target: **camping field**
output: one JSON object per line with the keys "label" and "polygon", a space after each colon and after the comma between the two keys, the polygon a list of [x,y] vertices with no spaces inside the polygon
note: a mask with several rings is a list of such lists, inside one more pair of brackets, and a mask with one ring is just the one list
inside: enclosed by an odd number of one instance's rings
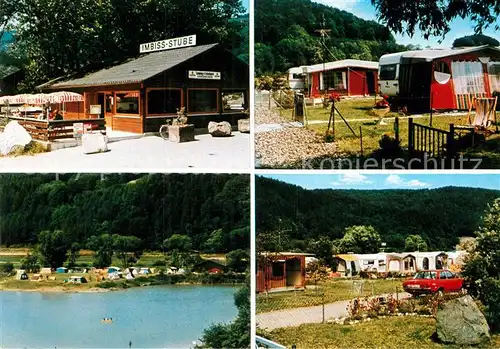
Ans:
{"label": "camping field", "polygon": [[[336,107],[347,121],[356,134],[355,137],[337,113],[335,117],[335,140],[339,148],[339,153],[345,154],[349,157],[360,156],[368,157],[379,148],[379,141],[384,133],[394,138],[394,121],[397,115],[399,118],[399,125],[401,145],[404,149],[408,144],[408,118],[413,117],[415,123],[429,126],[430,114],[426,114],[407,116],[401,113],[390,112],[383,119],[385,125],[380,124],[380,118],[370,111],[375,103],[375,98],[366,98],[346,99],[336,102]],[[487,141],[463,151],[465,156],[487,158],[489,167],[497,163],[500,167],[500,135],[496,134],[488,137]],[[307,106],[306,111],[308,123],[308,128],[323,136],[327,130],[330,111],[330,107],[325,108],[321,105]],[[436,114],[432,115],[432,127],[448,131],[450,124],[467,125],[467,112]],[[292,109],[277,110],[275,111],[288,120],[292,120]],[[360,128],[362,133],[363,152],[361,152]]]}
{"label": "camping field", "polygon": [[307,285],[305,291],[296,291],[269,293],[268,295],[261,293],[257,295],[256,304],[256,312],[261,313],[285,309],[313,306],[352,299],[359,295],[364,296],[393,293],[402,292],[402,280],[396,279],[358,280],[354,281],[358,283],[363,283],[363,294],[356,293],[353,284],[353,280],[347,280],[339,279],[337,280],[328,280],[316,288],[314,285]]}

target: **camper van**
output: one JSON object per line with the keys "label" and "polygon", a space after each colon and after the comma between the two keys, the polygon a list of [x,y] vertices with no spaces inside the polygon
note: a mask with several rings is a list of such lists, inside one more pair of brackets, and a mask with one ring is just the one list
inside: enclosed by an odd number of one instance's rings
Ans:
{"label": "camper van", "polygon": [[379,59],[379,90],[381,95],[388,97],[392,110],[402,106],[411,113],[423,113],[433,110],[439,111],[454,110],[469,110],[472,106],[473,97],[484,97],[491,98],[500,88],[498,74],[500,63],[500,48],[485,45],[474,47],[443,49],[430,49],[404,52],[384,55]]}
{"label": "camper van", "polygon": [[381,95],[390,97],[394,97],[399,95],[399,76],[400,64],[402,53],[395,53],[393,54],[388,54],[381,57],[379,61],[378,84],[379,91]]}
{"label": "camper van", "polygon": [[301,90],[305,89],[306,83],[305,85],[306,76],[305,67],[293,67],[295,68],[290,68],[288,71],[288,83],[289,87],[293,90]]}

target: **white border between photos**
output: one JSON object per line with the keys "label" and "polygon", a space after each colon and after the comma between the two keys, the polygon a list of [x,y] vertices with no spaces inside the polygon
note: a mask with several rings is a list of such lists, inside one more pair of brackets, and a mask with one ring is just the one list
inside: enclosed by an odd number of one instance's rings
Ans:
{"label": "white border between photos", "polygon": [[250,312],[251,316],[250,331],[250,348],[255,347],[256,339],[256,266],[255,260],[256,254],[256,244],[255,205],[255,135],[254,130],[255,94],[254,71],[255,73],[254,60],[254,0],[249,0],[249,78],[249,95],[250,117],[250,203],[251,207],[250,212],[250,296]]}

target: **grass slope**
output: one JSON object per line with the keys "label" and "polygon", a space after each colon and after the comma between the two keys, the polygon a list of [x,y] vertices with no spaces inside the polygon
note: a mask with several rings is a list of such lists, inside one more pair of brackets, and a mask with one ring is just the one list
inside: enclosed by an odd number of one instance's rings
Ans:
{"label": "grass slope", "polygon": [[[305,348],[330,348],[345,349],[349,348],[364,349],[374,348],[393,349],[437,349],[454,348],[433,342],[431,337],[435,331],[435,319],[431,318],[409,317],[392,317],[354,325],[318,324],[311,324],[279,329],[268,333],[262,332],[262,335],[288,347],[295,345],[297,349]],[[476,348],[500,348],[500,336],[495,334],[490,345]]]}

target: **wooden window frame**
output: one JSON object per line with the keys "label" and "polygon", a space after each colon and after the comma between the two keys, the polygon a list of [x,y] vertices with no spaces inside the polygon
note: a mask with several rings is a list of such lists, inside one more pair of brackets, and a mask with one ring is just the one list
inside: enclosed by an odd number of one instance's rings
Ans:
{"label": "wooden window frame", "polygon": [[[141,118],[141,91],[139,90],[127,90],[125,91],[113,91],[114,104],[113,105],[113,117],[130,118]],[[117,94],[121,94],[123,93],[137,93],[139,94],[138,99],[138,114],[124,113],[117,112],[116,105],[117,107],[116,96]]]}
{"label": "wooden window frame", "polygon": [[[221,96],[220,89],[218,88],[187,88],[186,105],[187,114],[192,116],[197,115],[214,115],[221,114],[221,104],[220,106],[221,100]],[[217,111],[215,112],[189,111],[189,92],[194,90],[195,91],[199,90],[206,91],[216,91],[217,95],[216,101],[217,103]]]}
{"label": "wooden window frame", "polygon": [[145,93],[145,110],[146,118],[161,118],[169,116],[175,116],[178,114],[176,113],[155,113],[150,115],[149,113],[148,106],[148,95],[150,91],[159,90],[177,90],[181,92],[181,108],[185,106],[184,92],[182,88],[170,88],[157,87],[153,88],[146,88]]}

